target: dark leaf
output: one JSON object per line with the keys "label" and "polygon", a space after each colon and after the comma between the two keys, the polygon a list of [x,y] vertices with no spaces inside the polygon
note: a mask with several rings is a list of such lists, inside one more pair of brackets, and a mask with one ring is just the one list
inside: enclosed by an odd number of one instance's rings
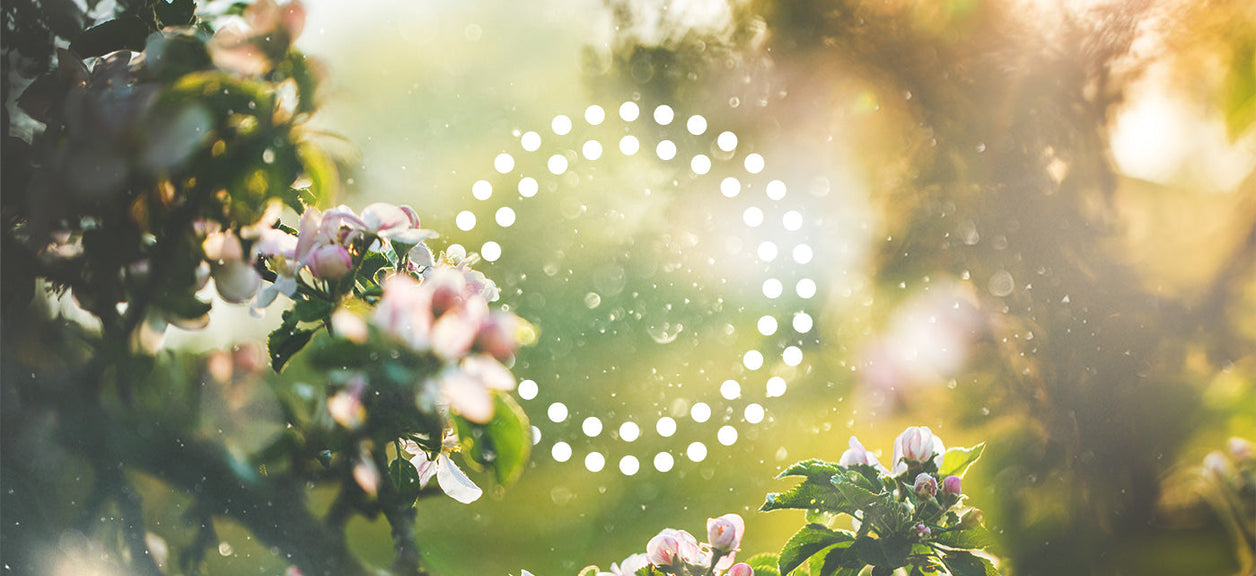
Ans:
{"label": "dark leaf", "polygon": [[783,509],[793,509],[831,511],[839,511],[848,508],[848,503],[831,483],[812,480],[808,479],[799,485],[785,492],[768,494],[765,503],[760,507],[760,511],[767,511]]}
{"label": "dark leaf", "polygon": [[414,465],[403,458],[398,457],[389,464],[389,477],[398,491],[399,500],[407,505],[413,504],[420,492],[420,480],[418,472]]}
{"label": "dark leaf", "polygon": [[848,504],[856,509],[864,509],[881,500],[879,495],[859,485],[868,482],[859,472],[846,472],[832,477],[832,484]]}
{"label": "dark leaf", "polygon": [[271,358],[272,369],[276,372],[280,372],[289,359],[306,345],[314,334],[314,330],[308,330],[295,327],[295,324],[290,324],[286,323],[270,333],[268,340],[268,348]]}
{"label": "dark leaf", "polygon": [[84,30],[70,45],[70,49],[81,57],[101,56],[118,50],[143,51],[149,34],[154,31],[145,22],[136,16],[124,15]]}
{"label": "dark leaf", "polygon": [[976,549],[983,549],[993,544],[993,536],[984,526],[978,525],[968,529],[947,531],[937,535],[934,540],[939,543],[953,548]]}
{"label": "dark leaf", "polygon": [[861,562],[878,567],[882,567],[892,569],[900,567],[906,563],[906,559],[911,550],[911,543],[905,539],[891,536],[879,539],[863,537],[856,540],[852,547]]}
{"label": "dark leaf", "polygon": [[856,576],[865,565],[851,549],[851,542],[844,542],[827,548],[814,555],[810,561],[810,576]]}
{"label": "dark leaf", "polygon": [[849,546],[854,536],[848,532],[833,530],[817,524],[808,524],[801,529],[788,540],[781,551],[778,565],[781,576],[787,575],[814,555],[831,546],[844,545]]}
{"label": "dark leaf", "polygon": [[186,26],[193,22],[196,7],[195,0],[157,0],[154,4],[154,11],[160,26]]}
{"label": "dark leaf", "polygon": [[780,576],[779,569],[779,555],[770,553],[764,553],[742,560],[753,569],[755,575],[760,576]]}
{"label": "dark leaf", "polygon": [[777,475],[777,479],[793,476],[803,476],[809,478],[826,480],[837,474],[842,473],[845,469],[839,465],[814,459],[793,464]]}
{"label": "dark leaf", "polygon": [[965,552],[956,552],[944,553],[942,560],[948,571],[954,576],[999,576],[999,572],[988,559]]}

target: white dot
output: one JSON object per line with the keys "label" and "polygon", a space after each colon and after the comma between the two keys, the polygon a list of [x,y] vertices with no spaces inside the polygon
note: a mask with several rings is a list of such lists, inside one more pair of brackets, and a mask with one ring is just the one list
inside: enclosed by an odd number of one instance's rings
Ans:
{"label": "white dot", "polygon": [[670,437],[677,431],[677,424],[673,418],[665,416],[659,419],[656,425],[656,430],[659,435],[663,437]]}
{"label": "white dot", "polygon": [[635,155],[639,151],[640,145],[638,139],[634,136],[630,135],[626,135],[619,141],[619,148],[622,153],[627,156]]}
{"label": "white dot", "polygon": [[811,316],[804,312],[799,312],[794,315],[792,323],[794,330],[800,334],[804,334],[810,331],[813,326],[813,320]]}
{"label": "white dot", "polygon": [[746,368],[753,371],[761,368],[764,361],[763,355],[758,350],[748,350],[743,356],[743,363]]}
{"label": "white dot", "polygon": [[780,297],[783,291],[783,286],[780,280],[774,278],[770,278],[764,281],[762,289],[764,296],[770,299],[774,299]]}
{"label": "white dot", "polygon": [[757,324],[758,330],[762,335],[768,336],[773,334],[777,331],[778,325],[777,321],[773,316],[765,315],[759,319]]}
{"label": "white dot", "polygon": [[554,133],[560,135],[564,135],[570,132],[572,128],[572,122],[570,118],[564,115],[558,115],[553,119],[551,127]]}
{"label": "white dot", "polygon": [[817,293],[817,287],[814,281],[809,278],[804,278],[799,280],[796,286],[796,292],[798,296],[804,299],[810,299]]}
{"label": "white dot", "polygon": [[786,186],[781,180],[771,180],[766,187],[766,193],[769,199],[776,200],[781,200],[786,196],[787,190]]}
{"label": "white dot", "polygon": [[595,140],[589,140],[584,143],[582,147],[582,152],[585,158],[589,160],[598,160],[602,155],[603,149],[600,143]]}
{"label": "white dot", "polygon": [[720,427],[717,433],[717,438],[720,443],[725,446],[731,446],[737,442],[738,434],[734,427],[727,425]]}
{"label": "white dot", "polygon": [[740,385],[737,381],[729,379],[725,381],[721,384],[720,391],[722,397],[728,400],[734,400],[740,397],[741,391]]}
{"label": "white dot", "polygon": [[711,168],[711,161],[706,155],[701,154],[694,156],[691,162],[691,170],[698,175],[703,175],[709,172]]}
{"label": "white dot", "polygon": [[558,462],[566,462],[572,457],[572,449],[568,443],[560,441],[553,446],[551,452],[553,458]]}
{"label": "white dot", "polygon": [[534,399],[538,395],[539,388],[536,382],[530,379],[527,379],[520,382],[517,388],[520,397],[526,400]]}
{"label": "white dot", "polygon": [[687,122],[687,130],[695,136],[703,134],[707,129],[707,121],[702,115],[694,115],[689,118]]}
{"label": "white dot", "polygon": [[659,159],[664,160],[671,160],[677,155],[677,147],[671,140],[661,140],[656,147],[656,153]]}
{"label": "white dot", "polygon": [[582,430],[586,436],[593,437],[599,436],[603,429],[602,421],[596,417],[591,416],[585,419],[582,423]]}
{"label": "white dot", "polygon": [[711,415],[711,409],[706,403],[698,402],[691,408],[690,415],[695,422],[702,423],[710,419]]}
{"label": "white dot", "polygon": [[531,426],[531,431],[532,445],[537,445],[542,438],[542,434],[540,429],[535,426]]}
{"label": "white dot", "polygon": [[811,246],[804,244],[800,244],[793,247],[792,255],[795,262],[799,264],[808,264],[813,258],[813,252]]}
{"label": "white dot", "polygon": [[744,211],[743,218],[744,223],[749,227],[757,227],[761,225],[764,219],[764,215],[761,209],[752,205]]}
{"label": "white dot", "polygon": [[501,256],[501,247],[496,241],[487,241],[482,246],[480,250],[480,254],[487,262],[496,262]]}
{"label": "white dot", "polygon": [[627,122],[635,121],[639,116],[640,111],[638,105],[633,102],[629,101],[622,104],[619,109],[619,114],[622,119]]}
{"label": "white dot", "polygon": [[744,161],[745,169],[752,174],[758,174],[765,168],[765,162],[763,157],[757,153],[753,153],[748,155]]}
{"label": "white dot", "polygon": [[720,188],[722,194],[728,198],[733,198],[740,194],[741,188],[741,183],[736,177],[726,177],[721,181]]}
{"label": "white dot", "polygon": [[744,411],[744,417],[747,422],[751,424],[761,423],[765,416],[765,411],[763,407],[756,403],[752,403],[747,405]]}
{"label": "white dot", "polygon": [[803,353],[801,349],[796,346],[789,346],[782,352],[782,358],[785,364],[789,366],[797,366],[803,361]]}
{"label": "white dot", "polygon": [[731,152],[736,148],[738,141],[737,135],[730,131],[723,131],[717,138],[717,145],[719,149],[727,152]]}
{"label": "white dot", "polygon": [[585,112],[585,120],[591,125],[600,125],[605,119],[605,111],[600,105],[590,105]]}
{"label": "white dot", "polygon": [[542,141],[541,137],[536,131],[531,131],[524,133],[521,137],[521,144],[524,150],[531,152],[538,150],[540,148]]}
{"label": "white dot", "polygon": [[653,461],[655,469],[661,472],[668,472],[674,467],[674,458],[670,453],[662,452],[656,455]]}
{"label": "white dot", "polygon": [[555,175],[560,175],[566,172],[568,165],[568,160],[563,154],[555,154],[549,158],[547,165],[550,172]]}
{"label": "white dot", "polygon": [[601,454],[597,452],[592,452],[586,455],[584,463],[587,470],[591,472],[599,472],[605,467],[605,457]]}
{"label": "white dot", "polygon": [[519,194],[523,197],[528,198],[535,196],[539,189],[538,181],[531,177],[525,177],[520,180],[518,187]]}
{"label": "white dot", "polygon": [[492,184],[485,180],[479,180],[472,185],[472,196],[478,200],[486,200],[492,196]]}
{"label": "white dot", "polygon": [[668,125],[674,120],[674,113],[671,107],[667,105],[659,105],[654,111],[653,115],[656,123],[660,125]]}
{"label": "white dot", "polygon": [[547,410],[547,414],[550,420],[555,423],[563,422],[568,416],[568,410],[566,406],[558,401],[550,405]]}
{"label": "white dot", "polygon": [[640,435],[640,428],[633,422],[624,422],[619,429],[619,435],[622,440],[626,442],[634,442]]}
{"label": "white dot", "polygon": [[470,231],[475,227],[476,221],[476,217],[472,212],[464,210],[459,213],[456,217],[455,222],[459,230],[466,231]]}
{"label": "white dot", "polygon": [[513,225],[516,220],[516,215],[513,209],[504,205],[495,212],[495,220],[498,225],[502,227],[509,227]]}
{"label": "white dot", "polygon": [[497,171],[502,174],[508,174],[514,167],[514,159],[509,153],[501,153],[494,159],[494,166]]}
{"label": "white dot", "polygon": [[764,241],[758,246],[757,253],[760,260],[764,262],[771,262],[775,260],[778,254],[778,249],[775,243],[768,241]]}
{"label": "white dot", "polygon": [[802,227],[803,221],[803,217],[799,212],[791,210],[785,213],[782,218],[782,223],[785,229],[791,231],[797,231]]}
{"label": "white dot", "polygon": [[704,461],[708,453],[705,445],[700,442],[693,442],[688,447],[686,451],[687,458],[696,463]]}
{"label": "white dot", "polygon": [[629,476],[635,475],[639,471],[640,467],[638,459],[633,456],[630,455],[622,457],[619,463],[619,468],[622,474]]}
{"label": "white dot", "polygon": [[766,397],[779,397],[784,395],[787,389],[787,384],[783,377],[776,376],[769,378],[766,384]]}

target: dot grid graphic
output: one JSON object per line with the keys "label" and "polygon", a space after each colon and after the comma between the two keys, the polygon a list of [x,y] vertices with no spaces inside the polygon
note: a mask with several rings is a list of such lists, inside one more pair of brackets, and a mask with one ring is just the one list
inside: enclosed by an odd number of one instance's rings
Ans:
{"label": "dot grid graphic", "polygon": [[[608,110],[595,103],[576,115],[556,114],[547,125],[515,130],[509,143],[492,158],[490,173],[471,184],[465,206],[453,219],[458,232],[478,239],[460,245],[491,263],[510,258],[517,243],[497,242],[525,219],[526,205],[562,185],[604,192],[609,183],[579,177],[585,168],[615,160],[633,159],[668,175],[687,201],[701,203],[707,218],[718,222],[715,233],[722,263],[734,262],[742,284],[750,283],[755,305],[725,312],[728,332],[753,331],[755,345],[730,350],[716,346],[714,354],[730,358],[719,374],[709,372],[686,390],[692,401],[660,407],[652,413],[623,413],[619,410],[580,414],[560,399],[543,400],[547,387],[560,386],[561,374],[550,378],[524,372],[517,392],[533,421],[534,458],[579,466],[591,473],[612,471],[625,475],[671,472],[684,464],[704,462],[713,450],[735,446],[743,432],[770,420],[772,401],[785,395],[790,385],[786,375],[798,374],[808,347],[818,342],[812,308],[817,294],[813,226],[801,203],[791,203],[788,183],[771,176],[767,159],[729,130],[716,130],[700,113],[684,117],[666,103],[648,108],[627,100]],[[652,340],[664,346],[679,337],[683,325],[646,326]],[[591,288],[582,304],[595,310],[604,298]],[[691,281],[694,290],[722,288]],[[545,318],[532,318],[544,330]]]}

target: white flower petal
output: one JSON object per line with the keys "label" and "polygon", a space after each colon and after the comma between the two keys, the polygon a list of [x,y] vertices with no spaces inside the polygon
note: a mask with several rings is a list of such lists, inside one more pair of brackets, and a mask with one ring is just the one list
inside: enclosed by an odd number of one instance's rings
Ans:
{"label": "white flower petal", "polygon": [[452,498],[462,503],[467,504],[477,500],[482,494],[482,489],[475,485],[447,455],[441,454],[437,460],[437,481],[443,491]]}

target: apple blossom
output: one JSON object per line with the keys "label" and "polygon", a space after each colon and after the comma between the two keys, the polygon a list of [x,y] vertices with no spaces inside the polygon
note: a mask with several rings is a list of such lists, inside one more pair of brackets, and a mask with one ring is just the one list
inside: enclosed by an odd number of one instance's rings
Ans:
{"label": "apple blossom", "polygon": [[918,496],[931,498],[937,495],[938,489],[937,479],[927,473],[919,473],[915,479],[913,486],[913,490]]}
{"label": "apple blossom", "polygon": [[697,564],[702,558],[702,553],[695,538],[684,530],[664,529],[647,543],[647,558],[651,564],[660,567],[668,567],[680,565]]}
{"label": "apple blossom", "polygon": [[891,476],[898,476],[909,469],[909,463],[922,463],[931,459],[937,468],[941,466],[945,448],[940,438],[934,436],[928,427],[909,427],[897,437],[894,444],[893,461],[891,472]]}
{"label": "apple blossom", "polygon": [[312,274],[317,278],[332,280],[340,280],[353,269],[353,260],[348,251],[342,246],[334,244],[327,244],[314,249],[309,255],[307,263]]}
{"label": "apple blossom", "polygon": [[885,470],[875,455],[865,449],[855,436],[851,436],[849,440],[849,447],[841,456],[838,463],[842,466],[861,465],[868,465],[873,466],[880,470]]}
{"label": "apple blossom", "polygon": [[949,476],[944,479],[942,487],[942,491],[944,495],[952,497],[958,496],[962,493],[961,486],[961,478],[958,476]]}
{"label": "apple blossom", "polygon": [[739,515],[731,513],[717,518],[709,518],[707,522],[708,542],[715,551],[727,554],[738,549],[742,537],[744,533],[744,521]]}
{"label": "apple blossom", "polygon": [[419,475],[420,489],[426,488],[431,479],[435,476],[438,486],[449,496],[460,503],[467,504],[479,499],[483,492],[453,461],[448,454],[456,445],[457,439],[456,435],[448,435],[443,439],[441,451],[434,459],[416,443],[411,440],[403,440],[402,447],[403,451],[411,454],[409,461],[416,469]]}
{"label": "apple blossom", "polygon": [[915,534],[921,539],[928,539],[931,535],[931,529],[927,526],[923,524],[917,524],[914,528]]}
{"label": "apple blossom", "polygon": [[726,574],[726,576],[754,576],[754,572],[750,565],[743,563],[737,563],[730,568]]}

